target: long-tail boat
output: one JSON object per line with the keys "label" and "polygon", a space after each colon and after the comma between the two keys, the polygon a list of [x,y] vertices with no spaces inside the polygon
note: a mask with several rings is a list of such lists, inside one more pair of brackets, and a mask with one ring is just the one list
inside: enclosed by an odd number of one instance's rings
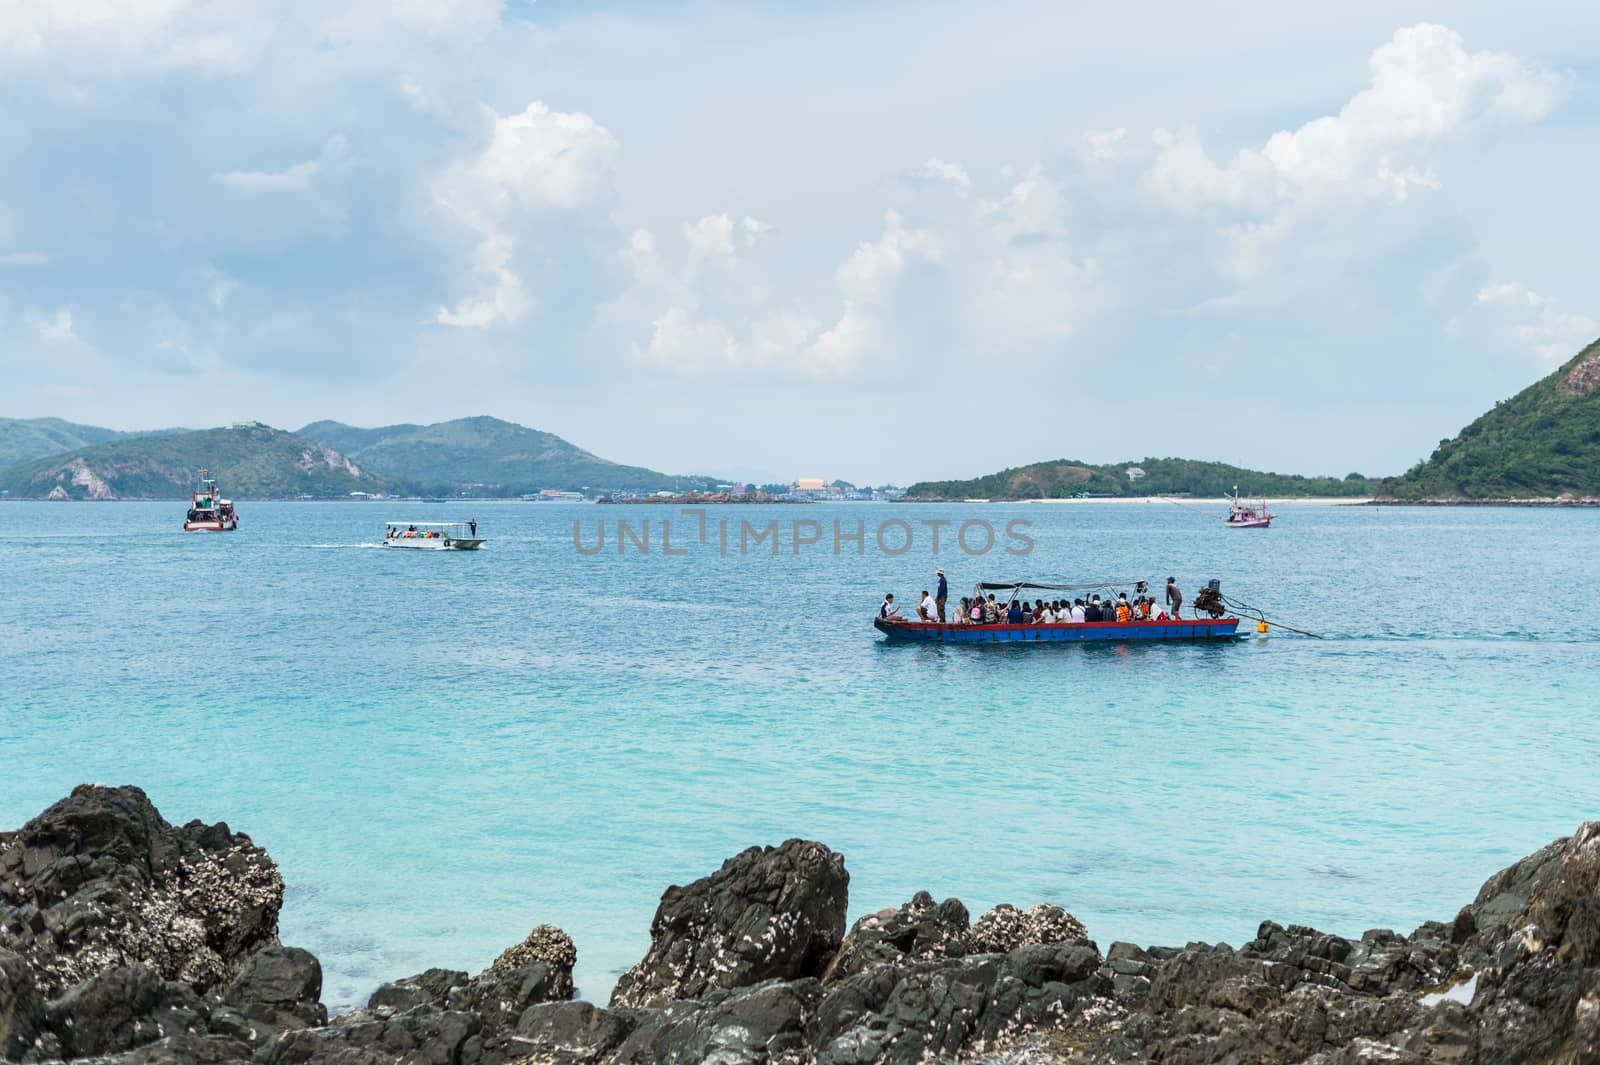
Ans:
{"label": "long-tail boat", "polygon": [[[923,621],[877,616],[873,625],[890,640],[974,644],[1113,641],[1227,640],[1236,637],[1240,619],[1227,613],[1220,592],[1220,583],[1213,580],[1199,590],[1193,607],[1196,617],[1152,620],[995,624]],[[983,592],[1008,592],[1007,607],[1025,590],[1060,592],[1134,590],[1140,594],[1148,586],[1146,581],[1106,582],[1091,584],[1050,584],[1025,581],[980,582],[974,587],[980,598]]]}

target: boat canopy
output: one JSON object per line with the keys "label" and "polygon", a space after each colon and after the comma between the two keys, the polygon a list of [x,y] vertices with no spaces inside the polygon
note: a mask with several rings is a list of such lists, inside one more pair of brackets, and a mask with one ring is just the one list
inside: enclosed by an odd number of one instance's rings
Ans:
{"label": "boat canopy", "polygon": [[1092,590],[1119,587],[1128,587],[1148,582],[1148,578],[1137,578],[1125,580],[1113,580],[1091,583],[1069,584],[1041,583],[1029,581],[979,582],[974,587],[981,591],[1015,590],[1028,589],[1056,591],[1069,591]]}
{"label": "boat canopy", "polygon": [[470,524],[466,522],[456,522],[388,521],[385,526],[391,528],[442,529],[470,529]]}

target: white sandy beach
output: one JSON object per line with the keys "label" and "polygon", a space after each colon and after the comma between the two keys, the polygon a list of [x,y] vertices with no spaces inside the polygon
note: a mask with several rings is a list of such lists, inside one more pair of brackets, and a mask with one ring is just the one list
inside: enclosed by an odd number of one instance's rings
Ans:
{"label": "white sandy beach", "polygon": [[[1134,497],[1101,497],[1019,500],[1014,502],[1046,504],[1124,504],[1128,505],[1149,504],[1175,504],[1189,506],[1227,506],[1230,501],[1227,497],[1138,496]],[[1325,506],[1342,505],[1360,505],[1372,502],[1371,497],[1300,497],[1277,499],[1268,497],[1270,507],[1305,505]]]}

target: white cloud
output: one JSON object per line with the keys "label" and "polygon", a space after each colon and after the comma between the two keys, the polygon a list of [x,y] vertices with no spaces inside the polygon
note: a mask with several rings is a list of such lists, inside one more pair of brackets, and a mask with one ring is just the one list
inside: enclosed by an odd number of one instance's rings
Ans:
{"label": "white cloud", "polygon": [[1111,161],[1121,158],[1126,148],[1127,130],[1122,127],[1105,131],[1087,131],[1082,134],[1082,140],[1090,158],[1097,161]]}
{"label": "white cloud", "polygon": [[909,261],[916,258],[938,263],[940,256],[939,246],[932,234],[924,230],[907,229],[900,213],[890,210],[885,217],[884,232],[878,240],[862,243],[838,269],[836,277],[838,287],[848,304],[876,304],[884,302],[889,296]]}
{"label": "white cloud", "polygon": [[210,76],[236,76],[261,67],[283,51],[359,67],[391,65],[415,48],[437,48],[443,43],[480,40],[500,23],[503,0],[350,0],[336,5],[314,0],[285,0],[269,5],[240,0],[7,0],[0,2],[0,75],[51,76],[98,84],[126,77],[193,71]]}
{"label": "white cloud", "polygon": [[306,161],[276,172],[254,171],[231,171],[216,173],[215,178],[220,184],[233,189],[250,192],[279,191],[303,191],[309,188],[312,181],[322,166],[316,161]]}
{"label": "white cloud", "polygon": [[680,374],[754,371],[804,376],[833,376],[856,369],[865,355],[888,341],[880,310],[889,301],[906,266],[911,260],[937,261],[939,253],[931,234],[907,227],[899,213],[889,211],[880,238],[860,244],[836,270],[834,282],[843,306],[833,326],[825,328],[819,316],[798,301],[777,301],[763,264],[751,256],[768,226],[748,216],[736,225],[728,214],[710,215],[682,227],[685,255],[681,266],[670,266],[660,255],[653,234],[636,230],[620,255],[632,274],[633,287],[608,310],[612,317],[649,321],[649,340],[632,345],[635,360]]}
{"label": "white cloud", "polygon": [[50,345],[75,345],[81,343],[81,339],[77,334],[72,310],[67,307],[60,307],[52,313],[28,312],[23,319],[34,331],[36,337],[40,342]]}
{"label": "white cloud", "polygon": [[325,165],[335,162],[344,156],[348,144],[342,135],[335,135],[326,141],[319,158],[296,163],[280,171],[228,171],[216,173],[214,177],[218,183],[233,190],[245,192],[299,192],[308,190]]}
{"label": "white cloud", "polygon": [[485,237],[474,251],[471,264],[474,274],[489,281],[489,288],[480,294],[465,298],[452,309],[440,307],[436,313],[435,320],[440,325],[480,329],[502,323],[515,322],[534,305],[525,291],[522,279],[510,268],[515,246],[510,238],[499,234],[492,234]]}
{"label": "white cloud", "polygon": [[612,167],[619,144],[613,134],[587,114],[556,112],[540,101],[533,101],[520,113],[504,116],[491,113],[488,145],[471,159],[451,166],[433,182],[434,203],[481,237],[471,257],[469,275],[480,291],[461,300],[453,309],[441,308],[434,315],[438,324],[479,329],[516,321],[538,304],[529,294],[516,262],[519,249],[541,225],[555,218],[605,208],[614,196]]}
{"label": "white cloud", "polygon": [[629,289],[603,313],[620,320],[625,330],[647,321],[650,339],[631,344],[634,360],[680,374],[701,374],[724,371],[793,370],[795,355],[818,328],[813,316],[797,306],[774,305],[763,265],[750,257],[771,227],[747,215],[737,223],[726,213],[707,216],[681,226],[684,254],[681,264],[671,264],[660,254],[654,234],[636,229],[619,255],[632,277]]}
{"label": "white cloud", "polygon": [[1211,219],[1223,226],[1231,244],[1229,271],[1243,282],[1272,271],[1278,251],[1307,221],[1367,210],[1376,205],[1404,206],[1417,190],[1437,191],[1442,183],[1429,162],[1441,141],[1501,125],[1538,119],[1554,108],[1566,88],[1562,77],[1501,52],[1468,52],[1459,33],[1440,25],[1422,24],[1398,31],[1370,57],[1371,84],[1350,98],[1339,112],[1272,135],[1260,149],[1245,148],[1224,165],[1210,158],[1193,128],[1154,131],[1156,155],[1144,181],[1146,191],[1170,210],[1190,217]]}
{"label": "white cloud", "polygon": [[931,156],[918,168],[912,171],[910,176],[921,179],[946,183],[962,193],[971,187],[972,181],[967,171],[961,164],[947,161]]}
{"label": "white cloud", "polygon": [[973,268],[963,288],[970,293],[969,312],[976,333],[1024,352],[1071,334],[1085,305],[1088,290],[1096,283],[1095,263],[1074,259],[1068,239],[1064,196],[1060,187],[1037,164],[1001,198],[980,204],[975,223]]}
{"label": "white cloud", "polygon": [[16,251],[7,253],[0,253],[0,266],[35,266],[48,264],[51,260],[49,254],[39,251]]}
{"label": "white cloud", "polygon": [[434,186],[438,202],[473,226],[492,228],[518,212],[572,211],[604,204],[613,196],[613,164],[619,144],[613,134],[587,114],[556,112],[537,99],[518,114],[493,115],[488,146],[473,159],[450,169]]}
{"label": "white cloud", "polygon": [[683,231],[690,258],[697,259],[718,255],[729,256],[734,255],[733,236],[734,225],[729,216],[723,214],[703,218],[692,224],[684,224]]}
{"label": "white cloud", "polygon": [[1564,311],[1547,298],[1515,282],[1501,282],[1484,286],[1477,294],[1476,303],[1496,314],[1501,328],[1512,341],[1548,365],[1560,364],[1600,335],[1600,323],[1585,315]]}

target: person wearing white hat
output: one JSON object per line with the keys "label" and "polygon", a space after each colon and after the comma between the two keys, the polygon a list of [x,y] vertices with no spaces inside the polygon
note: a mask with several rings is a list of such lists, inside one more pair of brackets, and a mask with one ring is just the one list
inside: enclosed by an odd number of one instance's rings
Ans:
{"label": "person wearing white hat", "polygon": [[946,620],[946,604],[948,593],[948,586],[943,569],[937,569],[937,589],[935,595],[935,602],[938,621],[943,624]]}

